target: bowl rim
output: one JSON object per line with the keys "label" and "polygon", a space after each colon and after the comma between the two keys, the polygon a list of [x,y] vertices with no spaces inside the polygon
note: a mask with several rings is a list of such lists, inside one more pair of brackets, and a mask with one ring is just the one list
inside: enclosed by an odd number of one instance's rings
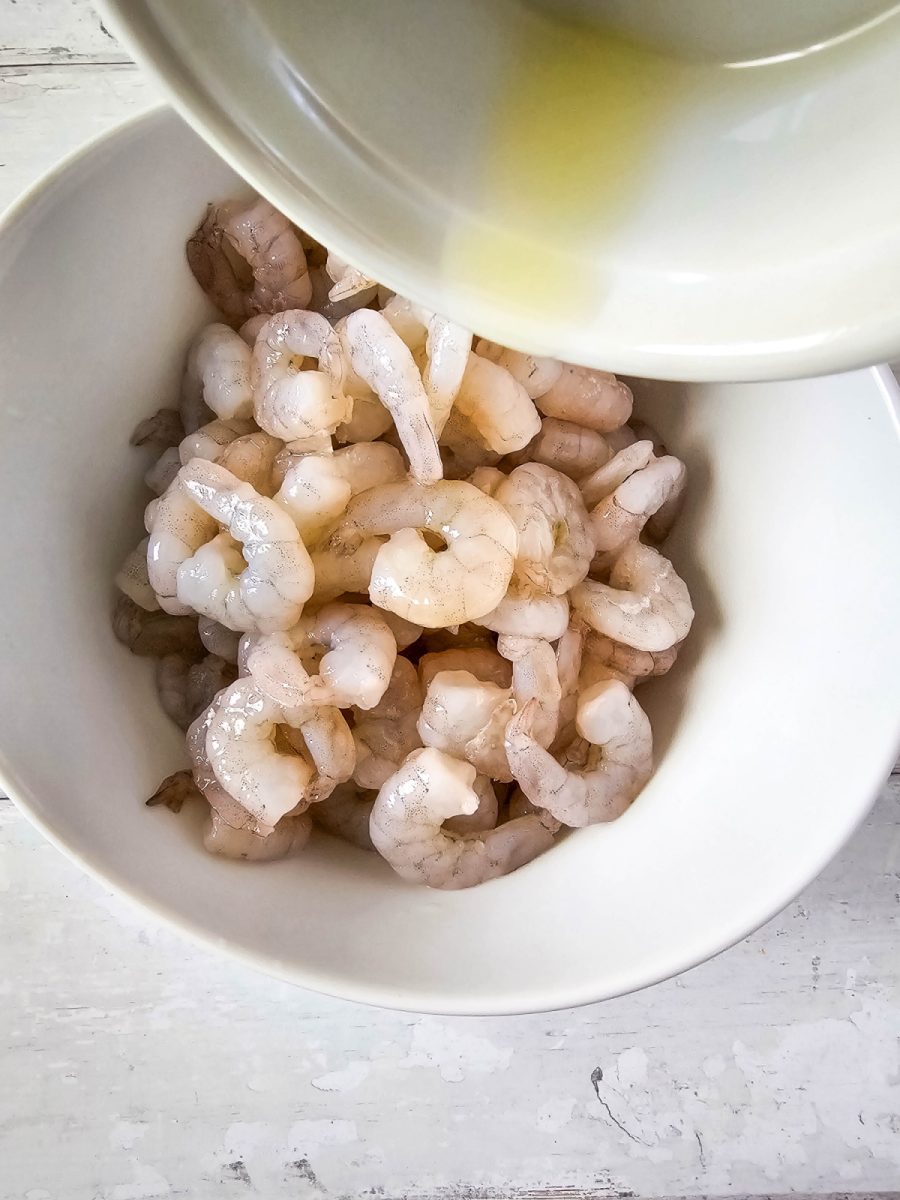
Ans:
{"label": "bowl rim", "polygon": [[[504,1016],[558,1011],[578,1007],[636,992],[685,972],[721,953],[764,925],[813,881],[850,838],[868,814],[900,751],[900,718],[894,739],[880,757],[872,756],[851,796],[847,797],[826,849],[802,873],[760,902],[751,921],[736,919],[717,930],[712,938],[673,952],[651,970],[631,969],[602,986],[588,981],[578,987],[559,990],[543,987],[542,995],[520,1002],[500,989],[492,1000],[448,997],[437,990],[408,987],[400,991],[288,963],[272,955],[256,952],[209,933],[200,924],[135,886],[128,878],[72,844],[40,812],[40,807],[3,749],[0,728],[0,785],[19,811],[50,842],[85,873],[164,926],[203,947],[270,976],[326,996],[399,1011],[446,1016]],[[174,118],[167,106],[157,105],[121,122],[73,150],[24,191],[0,215],[0,240],[15,236],[17,224],[75,168],[105,153],[117,143]],[[900,388],[888,366],[870,366],[866,372],[889,413],[900,447]]]}
{"label": "bowl rim", "polygon": [[[238,118],[215,101],[191,70],[189,57],[175,54],[154,14],[152,0],[93,0],[95,8],[141,67],[153,77],[170,105],[223,160],[280,210],[292,215],[302,195],[305,208],[300,223],[310,234],[344,258],[425,307],[434,307],[434,300],[417,274],[398,273],[389,254],[370,244],[343,220],[323,193],[308,179],[296,178],[292,184],[276,169]],[[900,353],[900,303],[888,314],[863,326],[846,318],[823,334],[817,330],[802,330],[781,341],[762,340],[756,343],[712,342],[698,344],[619,342],[605,333],[603,365],[614,373],[667,381],[698,382],[753,382],[776,381],[844,372],[895,359]],[[449,287],[441,306],[448,316],[502,344],[516,345],[515,324],[491,300],[481,301],[471,289]],[[532,328],[529,342],[532,353],[555,353]],[[310,135],[320,139],[325,154],[333,150],[324,133],[311,127]]]}

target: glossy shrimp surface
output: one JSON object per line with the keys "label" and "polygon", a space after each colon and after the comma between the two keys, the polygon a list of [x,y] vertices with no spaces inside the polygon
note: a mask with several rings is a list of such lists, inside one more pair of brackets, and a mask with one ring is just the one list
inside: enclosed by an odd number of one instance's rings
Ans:
{"label": "glossy shrimp surface", "polygon": [[176,812],[183,805],[206,806],[200,845],[221,860],[262,864],[300,855],[327,834],[380,856],[403,880],[449,890],[474,886],[516,870],[549,848],[560,830],[616,819],[635,801],[653,772],[651,725],[633,694],[678,665],[693,619],[692,599],[674,564],[657,550],[681,512],[687,477],[683,462],[640,417],[641,382],[632,387],[607,373],[485,340],[444,315],[389,289],[296,227],[262,198],[212,203],[187,245],[188,264],[220,317],[183,332],[184,373],[173,395],[162,395],[131,437],[149,493],[141,532],[116,575],[112,621],[119,659],[149,659],[161,709],[184,732],[189,769],[170,773],[148,803]]}

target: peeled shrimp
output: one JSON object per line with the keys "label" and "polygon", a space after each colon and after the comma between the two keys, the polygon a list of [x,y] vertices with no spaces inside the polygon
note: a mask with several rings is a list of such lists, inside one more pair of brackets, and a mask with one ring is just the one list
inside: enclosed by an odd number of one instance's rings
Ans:
{"label": "peeled shrimp", "polygon": [[589,635],[587,651],[591,658],[606,665],[638,683],[645,679],[665,674],[672,668],[677,658],[680,642],[660,652],[650,652],[636,649],[594,632]]}
{"label": "peeled shrimp", "polygon": [[441,827],[446,819],[476,812],[480,801],[473,787],[476,773],[473,767],[430,747],[412,753],[393,777],[380,789],[371,814],[370,831],[374,846],[402,878],[437,888],[453,889],[464,888],[504,875],[532,860],[552,844],[552,836],[536,817],[524,817],[483,833],[456,834]]}
{"label": "peeled shrimp", "polygon": [[282,485],[289,469],[294,466],[304,457],[310,455],[316,455],[323,456],[332,454],[334,449],[331,434],[321,433],[308,438],[294,439],[284,444],[282,449],[276,457],[272,472],[273,484],[277,491]]}
{"label": "peeled shrimp", "polygon": [[674,509],[684,489],[686,473],[684,464],[672,455],[654,460],[619,484],[612,493],[598,503],[591,513],[591,526],[596,551],[613,557],[629,541],[637,539],[650,519],[667,505]]}
{"label": "peeled shrimp", "polygon": [[[202,223],[186,245],[188,263],[201,288],[230,321],[237,324],[258,313],[305,307],[312,295],[304,249],[288,220],[260,196],[249,202],[235,201],[219,205],[210,205]],[[252,286],[244,287],[227,249],[243,259],[252,274]]]}
{"label": "peeled shrimp", "polygon": [[635,541],[627,545],[613,564],[609,585],[586,579],[572,591],[572,602],[575,609],[588,624],[599,633],[638,650],[653,652],[666,651],[685,638],[692,624],[694,613],[687,587],[667,559],[651,548]]}
{"label": "peeled shrimp", "polygon": [[340,340],[352,369],[375,393],[392,416],[414,478],[422,484],[434,483],[443,477],[435,427],[427,394],[417,367],[409,350],[381,313],[363,309],[351,314],[340,323]]}
{"label": "peeled shrimp", "polygon": [[485,832],[496,828],[499,816],[499,801],[493,783],[486,775],[477,775],[472,786],[478,800],[478,807],[473,813],[461,814],[443,821],[443,829],[461,835]]}
{"label": "peeled shrimp", "polygon": [[237,478],[251,485],[260,495],[269,496],[275,491],[273,476],[275,460],[285,445],[282,441],[262,431],[258,430],[233,440],[222,451],[216,461]]}
{"label": "peeled shrimp", "polygon": [[469,420],[488,447],[501,455],[524,449],[541,430],[540,415],[524,387],[503,367],[471,352],[455,400],[455,408]]}
{"label": "peeled shrimp", "polygon": [[506,634],[554,641],[562,636],[569,623],[569,599],[565,596],[557,596],[536,589],[525,581],[513,578],[506,594],[493,610],[477,619],[479,624],[498,634]]}
{"label": "peeled shrimp", "polygon": [[[504,596],[511,577],[517,542],[514,526],[503,508],[471,485],[461,481],[445,481],[428,486],[411,482],[388,484],[371,489],[352,500],[331,542],[337,553],[353,554],[367,537],[389,534],[389,540],[376,552],[368,591],[373,603],[427,628],[457,624],[475,619],[492,610]],[[430,531],[446,543],[446,550],[435,552],[420,531]]]}
{"label": "peeled shrimp", "polygon": [[323,605],[346,593],[365,594],[369,589],[374,563],[382,545],[382,539],[373,537],[362,542],[353,554],[343,553],[327,547],[312,552],[312,559],[315,576],[314,592],[311,600],[313,604]]}
{"label": "peeled shrimp", "polygon": [[225,419],[253,417],[253,399],[250,374],[251,362],[251,350],[244,338],[229,326],[222,323],[213,323],[203,328],[194,340],[188,353],[181,398],[191,407],[197,407],[202,401],[218,418]]}
{"label": "peeled shrimp", "polygon": [[[241,482],[219,465],[195,460],[179,472],[179,487],[189,503],[209,523],[226,525],[230,536],[242,544],[246,568],[238,573],[225,548],[207,547],[209,524],[202,525],[203,537],[177,566],[177,590],[180,603],[232,629],[272,632],[289,628],[299,619],[304,604],[313,591],[314,579],[312,562],[289,515],[273,501],[260,496],[249,484]],[[169,553],[168,563],[178,556]]]}
{"label": "peeled shrimp", "polygon": [[418,641],[424,631],[422,627],[395,614],[386,610],[382,609],[380,615],[394,636],[398,651],[403,651]]}
{"label": "peeled shrimp", "polygon": [[517,467],[497,489],[495,498],[511,516],[518,534],[518,549],[514,571],[517,576],[540,591],[562,596],[586,576],[595,550],[591,524],[578,488],[567,476],[543,464],[531,463]]}
{"label": "peeled shrimp", "polygon": [[476,468],[468,478],[468,482],[490,497],[495,498],[498,490],[506,480],[508,476],[502,471],[492,466],[481,466]]}
{"label": "peeled shrimp", "polygon": [[128,555],[116,575],[114,580],[116,587],[139,607],[149,612],[157,611],[160,606],[149,580],[147,557],[148,538],[144,538]]}
{"label": "peeled shrimp", "polygon": [[480,680],[466,670],[438,672],[429,683],[417,727],[423,743],[470,762],[482,773],[500,781],[512,779],[504,749],[504,735],[507,724],[516,708],[510,689]]}
{"label": "peeled shrimp", "polygon": [[554,358],[543,357],[512,350],[496,343],[481,339],[475,347],[476,353],[504,368],[524,387],[530,397],[534,399],[544,394],[558,381],[563,371],[563,364]]}
{"label": "peeled shrimp", "polygon": [[230,418],[226,420],[217,418],[186,435],[179,445],[179,456],[183,466],[195,459],[202,459],[206,461],[217,461],[225,449],[238,438],[254,434],[256,427],[252,420],[241,418]]}
{"label": "peeled shrimp", "polygon": [[586,630],[580,619],[575,619],[557,642],[556,653],[557,676],[560,689],[560,704],[556,737],[549,747],[554,753],[567,746],[576,735],[575,720],[586,634]]}
{"label": "peeled shrimp", "polygon": [[153,464],[145,471],[144,480],[147,487],[158,496],[163,494],[174,480],[182,464],[178,447],[174,446],[167,448]]}
{"label": "peeled shrimp", "polygon": [[118,596],[113,610],[112,625],[114,636],[134,654],[143,657],[161,658],[173,653],[195,661],[203,656],[203,648],[198,637],[196,621],[188,616],[173,615],[161,610],[150,611],[137,605],[129,596],[123,594]]}
{"label": "peeled shrimp", "polygon": [[237,664],[239,644],[241,637],[240,632],[231,630],[208,617],[200,616],[198,622],[198,633],[201,641],[208,652],[221,658],[230,663]]}
{"label": "peeled shrimp", "polygon": [[328,832],[362,849],[370,851],[374,849],[369,829],[371,814],[377,792],[360,788],[353,781],[336,786],[332,794],[314,805],[309,813],[312,820]]}
{"label": "peeled shrimp", "polygon": [[560,376],[537,400],[537,406],[546,416],[566,420],[601,433],[618,429],[628,421],[632,411],[633,399],[630,389],[609,373],[564,363]]}
{"label": "peeled shrimp", "polygon": [[554,468],[577,482],[609,459],[610,451],[605,437],[594,430],[566,421],[546,417],[541,423],[540,431],[523,453],[513,457],[516,465],[529,461],[545,464]]}
{"label": "peeled shrimp", "polygon": [[235,680],[237,672],[234,665],[210,653],[199,662],[192,662],[178,653],[168,655],[157,662],[156,677],[157,689],[162,709],[177,726],[186,731],[193,721],[207,709],[219,691]]}
{"label": "peeled shrimp", "polygon": [[472,338],[471,333],[455,323],[400,296],[395,296],[385,304],[382,311],[384,316],[415,356],[418,351],[424,354],[423,382],[429,399],[435,431],[439,435],[443,431],[460,387],[467,364]]}
{"label": "peeled shrimp", "polygon": [[532,732],[537,710],[536,702],[532,702],[508,724],[506,737],[506,751],[514,775],[528,799],[567,825],[577,827],[614,819],[622,814],[652,774],[652,736],[648,719],[625,685],[613,680],[599,683],[580,695],[576,717],[577,731],[590,745],[585,766],[570,770],[539,745]]}
{"label": "peeled shrimp", "polygon": [[427,689],[436,674],[443,671],[467,671],[480,680],[496,684],[502,688],[507,689],[512,685],[512,665],[492,647],[462,647],[427,653],[419,659],[418,668],[419,675],[423,688]]}
{"label": "peeled shrimp", "polygon": [[292,516],[306,545],[312,545],[331,524],[343,513],[352,497],[375,486],[403,479],[406,473],[402,458],[397,450],[385,443],[363,443],[349,446],[332,454],[303,456],[288,470],[276,499]]}
{"label": "peeled shrimp", "polygon": [[473,424],[458,408],[453,408],[441,437],[441,455],[444,466],[444,477],[448,479],[466,479],[480,468],[495,466],[500,461],[501,455],[487,446],[484,440]]}
{"label": "peeled shrimp", "polygon": [[[341,347],[337,334],[327,320],[319,314],[300,310],[292,310],[274,315],[260,330],[252,354],[251,378],[253,387],[255,418],[261,429],[285,441],[332,432],[351,415],[352,405],[343,388],[343,367]],[[316,358],[319,370],[309,371],[300,369],[305,357]]]}
{"label": "peeled shrimp", "polygon": [[586,506],[592,508],[612,493],[633,474],[647,466],[654,459],[652,443],[647,440],[634,442],[618,451],[602,465],[588,475],[581,478],[578,484]]}
{"label": "peeled shrimp", "polygon": [[349,443],[373,442],[389,431],[394,426],[391,414],[374,395],[352,397],[351,417],[336,428],[334,437],[341,444]]}
{"label": "peeled shrimp", "polygon": [[[274,826],[283,816],[304,811],[316,798],[316,768],[297,752],[283,752],[276,747],[276,735],[279,725],[298,730],[316,714],[311,708],[286,709],[265,696],[250,679],[240,679],[220,693],[212,707],[206,738],[206,752],[211,769],[222,788],[262,826]],[[342,763],[326,759],[330,779],[341,772]]]}
{"label": "peeled shrimp", "polygon": [[308,813],[282,818],[268,835],[262,836],[247,829],[236,829],[225,822],[218,812],[211,810],[204,825],[203,845],[208,852],[232,859],[259,862],[275,861],[297,854],[307,845],[312,829],[312,821]]}
{"label": "peeled shrimp", "polygon": [[182,473],[193,468],[182,467],[173,482],[164,494],[148,506],[145,516],[149,535],[147,553],[148,578],[162,609],[173,615],[186,615],[192,611],[192,605],[178,597],[178,576],[180,568],[187,561],[217,533],[218,522],[195,502],[182,482]]}
{"label": "peeled shrimp", "polygon": [[357,708],[352,731],[356,750],[355,782],[364,788],[377,789],[395,772],[408,754],[422,745],[417,728],[418,716],[423,704],[423,690],[414,666],[405,658],[397,656],[388,687],[378,704],[366,711]]}
{"label": "peeled shrimp", "polygon": [[532,726],[532,734],[541,745],[547,747],[551,745],[558,731],[562,694],[556,654],[548,640],[502,635],[498,638],[497,651],[512,664],[512,693],[518,709],[523,708],[530,701],[536,701],[537,707]]}
{"label": "peeled shrimp", "polygon": [[[378,612],[366,606],[353,604],[329,604],[313,617],[304,618],[290,630],[261,637],[248,655],[247,666],[257,685],[267,695],[286,706],[315,705],[356,706],[363,709],[373,708],[382,698],[389,684],[397,653],[396,642],[389,628]],[[319,664],[319,675],[310,676],[296,649],[310,643],[329,647]]]}

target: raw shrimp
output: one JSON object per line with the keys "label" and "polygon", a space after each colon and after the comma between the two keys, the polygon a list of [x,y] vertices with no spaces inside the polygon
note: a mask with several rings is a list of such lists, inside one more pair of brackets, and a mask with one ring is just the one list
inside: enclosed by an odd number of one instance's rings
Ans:
{"label": "raw shrimp", "polygon": [[438,672],[429,683],[417,727],[423,743],[470,762],[482,773],[500,781],[512,779],[504,749],[504,735],[507,723],[517,708],[510,689],[477,679],[470,671],[455,670]]}
{"label": "raw shrimp", "polygon": [[363,788],[377,789],[394,773],[407,755],[422,744],[417,729],[417,720],[423,701],[423,690],[414,666],[401,656],[397,656],[388,687],[377,705],[367,711],[354,709],[353,737],[356,749],[355,781]]}
{"label": "raw shrimp", "polygon": [[528,799],[567,825],[577,827],[614,819],[622,814],[652,774],[652,735],[647,717],[624,683],[612,680],[599,683],[580,695],[576,718],[577,732],[591,744],[585,766],[569,770],[538,744],[532,732],[537,710],[537,702],[532,702],[508,724],[506,737],[506,750],[514,775]]}
{"label": "raw shrimp", "polygon": [[446,424],[466,370],[473,335],[461,326],[400,296],[395,296],[384,305],[383,315],[415,356],[420,352],[424,354],[423,382],[429,399],[436,434],[440,435]]}
{"label": "raw shrimp", "polygon": [[396,449],[383,443],[362,443],[349,446],[332,454],[303,456],[287,471],[276,499],[292,516],[306,545],[312,545],[331,524],[343,513],[352,497],[375,486],[403,479],[406,473],[402,457]]}
{"label": "raw shrimp", "polygon": [[303,458],[309,455],[316,455],[323,456],[332,454],[334,449],[331,434],[321,433],[308,438],[294,439],[284,444],[283,448],[276,457],[272,471],[273,483],[277,491],[282,485],[287,472]]}
{"label": "raw shrimp", "polygon": [[268,835],[262,836],[247,829],[237,829],[226,823],[216,810],[211,810],[204,824],[203,845],[208,852],[232,859],[259,862],[276,861],[300,852],[307,845],[312,829],[312,821],[308,813],[283,817]]}
{"label": "raw shrimp", "polygon": [[380,614],[394,636],[398,651],[403,651],[418,641],[424,631],[422,627],[395,614],[381,609]]}
{"label": "raw shrimp", "polygon": [[638,650],[653,652],[665,651],[684,639],[692,624],[694,613],[687,587],[667,559],[651,548],[635,541],[626,546],[612,566],[609,585],[586,579],[572,591],[572,602],[575,609],[592,628],[610,638]]}
{"label": "raw shrimp", "polygon": [[547,747],[551,745],[558,731],[562,694],[556,655],[550,642],[540,639],[502,635],[498,639],[497,648],[499,653],[512,664],[512,693],[517,709],[521,709],[530,701],[535,700],[538,705],[531,732],[540,745]]}
{"label": "raw shrimp", "polygon": [[451,648],[443,651],[426,653],[419,659],[418,668],[419,676],[423,688],[427,689],[436,674],[443,671],[467,671],[480,680],[496,684],[507,690],[512,684],[512,665],[492,647],[473,647],[471,648]]}
{"label": "raw shrimp", "polygon": [[378,286],[377,282],[349,264],[330,250],[327,254],[324,270],[333,284],[329,291],[329,299],[333,302],[338,302],[363,293],[370,293],[367,299],[373,298]]}
{"label": "raw shrimp", "polygon": [[161,658],[169,654],[177,654],[196,661],[203,656],[203,648],[198,637],[196,620],[188,616],[172,615],[160,610],[150,611],[137,605],[129,596],[122,594],[117,597],[113,612],[112,626],[115,637],[135,655],[145,657]]}
{"label": "raw shrimp", "polygon": [[312,558],[315,580],[312,603],[320,605],[330,602],[342,594],[351,593],[364,594],[368,592],[375,560],[383,543],[381,538],[370,538],[363,541],[353,554],[347,554],[327,548],[313,551]]}
{"label": "raw shrimp", "polygon": [[[665,506],[669,506],[670,511],[677,512],[677,505],[684,490],[686,473],[684,464],[672,455],[654,460],[619,484],[612,493],[598,503],[591,513],[591,526],[596,552],[613,557],[627,542],[637,539],[653,515],[659,515]],[[664,517],[663,528],[668,523]]]}
{"label": "raw shrimp", "polygon": [[651,442],[646,440],[634,442],[618,451],[606,462],[588,475],[580,479],[578,484],[586,506],[592,508],[605,498],[613,493],[631,475],[647,466],[654,458]]}
{"label": "raw shrimp", "polygon": [[149,538],[145,537],[128,555],[116,575],[114,581],[117,588],[140,608],[150,612],[158,610],[160,606],[149,580],[147,554]]}
{"label": "raw shrimp", "polygon": [[509,800],[508,813],[510,819],[533,815],[538,817],[549,832],[555,834],[561,829],[562,823],[545,810],[531,803],[521,788],[516,787]]}
{"label": "raw shrimp", "polygon": [[499,816],[499,801],[493,783],[486,775],[477,775],[472,786],[478,800],[478,807],[474,813],[457,815],[446,820],[443,824],[443,829],[460,835],[485,832],[496,828]]}
{"label": "raw shrimp", "polygon": [[179,472],[179,485],[194,508],[209,520],[227,526],[230,536],[241,543],[247,566],[239,575],[227,554],[211,546],[205,554],[207,536],[197,545],[191,558],[186,556],[177,568],[178,597],[182,603],[232,629],[272,632],[289,628],[296,623],[314,585],[313,565],[290,516],[274,501],[260,496],[249,484],[241,482],[218,464],[195,460]]}
{"label": "raw shrimp", "polygon": [[495,498],[511,516],[518,535],[518,550],[514,570],[515,576],[539,590],[562,596],[587,575],[595,548],[590,521],[578,488],[567,476],[543,464],[531,463],[517,467],[497,489]]}
{"label": "raw shrimp", "polygon": [[341,322],[341,344],[353,370],[376,394],[393,419],[415,479],[424,484],[433,483],[442,478],[442,469],[435,428],[428,397],[419,371],[409,350],[381,313],[363,309],[351,314]]}
{"label": "raw shrimp", "polygon": [[657,652],[642,651],[615,641],[592,631],[587,640],[587,654],[593,659],[620,673],[623,677],[632,679],[638,683],[645,679],[666,674],[675,663],[681,643],[676,643],[665,650]]}
{"label": "raw shrimp", "polygon": [[[285,441],[332,432],[351,416],[352,402],[343,390],[343,366],[341,346],[337,335],[327,320],[319,314],[300,310],[292,310],[274,315],[259,332],[252,354],[251,378],[253,387],[255,418],[261,429]],[[319,369],[312,371],[300,369],[306,357],[316,358]]]}
{"label": "raw shrimp", "polygon": [[240,632],[231,630],[208,617],[200,616],[198,622],[198,632],[201,641],[208,652],[234,664],[238,663],[238,653],[241,636]]}
{"label": "raw shrimp", "polygon": [[[330,544],[338,553],[353,554],[368,536],[391,535],[375,556],[368,593],[373,603],[427,628],[457,624],[481,617],[495,607],[504,596],[511,577],[517,542],[514,526],[505,509],[471,485],[461,481],[444,481],[430,486],[411,482],[388,484],[371,489],[352,500]],[[436,553],[420,531],[428,531],[446,542],[446,549]]]}
{"label": "raw shrimp", "polygon": [[263,827],[273,827],[283,816],[304,811],[313,800],[314,767],[297,752],[284,753],[276,747],[276,731],[281,724],[298,729],[311,715],[311,709],[287,710],[273,702],[254,686],[252,679],[240,679],[220,693],[213,705],[206,735],[206,753],[211,769],[222,788]]}
{"label": "raw shrimp", "polygon": [[185,436],[179,445],[179,454],[182,465],[186,465],[194,459],[201,459],[212,462],[218,460],[224,449],[237,439],[252,434],[257,430],[253,420],[241,418],[231,418],[226,420],[216,419],[202,426]]}
{"label": "raw shrimp", "polygon": [[424,631],[420,640],[424,653],[437,653],[446,650],[454,650],[474,648],[485,648],[496,652],[494,641],[489,633],[479,625],[474,623],[467,623],[457,626]]}
{"label": "raw shrimp", "polygon": [[233,440],[222,451],[216,461],[237,478],[251,485],[260,495],[271,496],[274,490],[273,472],[276,459],[285,445],[282,441],[262,431],[258,430]]}
{"label": "raw shrimp", "polygon": [[554,468],[577,482],[609,459],[611,452],[604,436],[595,431],[570,422],[546,417],[541,423],[540,431],[523,453],[512,456],[511,465],[519,465],[527,461],[542,463]]}
{"label": "raw shrimp", "polygon": [[496,633],[535,638],[553,641],[562,636],[569,623],[569,599],[565,596],[557,596],[538,590],[524,581],[513,578],[507,593],[494,609],[478,619],[478,624]]}
{"label": "raw shrimp", "polygon": [[464,888],[507,874],[535,858],[552,844],[552,836],[536,817],[524,817],[483,833],[456,834],[441,827],[444,821],[455,816],[476,813],[480,801],[473,787],[476,769],[431,747],[413,752],[379,792],[371,814],[370,831],[375,848],[402,878],[436,888],[455,889]]}
{"label": "raw shrimp", "polygon": [[258,335],[269,319],[270,313],[258,313],[245,321],[239,328],[238,333],[252,351]]}
{"label": "raw shrimp", "polygon": [[161,707],[174,723],[186,731],[193,721],[207,709],[219,691],[235,680],[237,673],[234,665],[214,655],[209,654],[199,662],[192,662],[178,653],[168,655],[157,662],[156,681]]}
{"label": "raw shrimp", "polygon": [[330,796],[314,805],[310,812],[311,819],[328,832],[362,849],[370,851],[374,850],[369,828],[371,814],[377,791],[360,788],[352,781],[337,786]]}
{"label": "raw shrimp", "polygon": [[546,392],[559,380],[563,370],[563,364],[556,359],[528,354],[513,350],[481,338],[475,348],[477,354],[506,369],[525,389],[533,400]]}
{"label": "raw shrimp", "polygon": [[560,377],[537,399],[537,406],[546,416],[566,420],[602,433],[618,429],[628,421],[632,411],[633,399],[631,390],[613,375],[602,371],[563,363]]}
{"label": "raw shrimp", "polygon": [[[231,322],[237,324],[258,313],[305,307],[312,295],[304,249],[288,220],[260,196],[249,202],[235,201],[219,205],[210,205],[202,223],[186,245],[188,263],[203,291]],[[245,285],[243,279],[248,269],[253,281]],[[235,256],[244,262],[235,264]]]}
{"label": "raw shrimp", "polygon": [[351,417],[337,428],[334,435],[340,444],[373,442],[389,431],[394,426],[391,414],[374,395],[352,397]]}
{"label": "raw shrimp", "polygon": [[177,445],[184,436],[184,429],[179,411],[173,408],[163,407],[150,417],[143,420],[137,425],[130,438],[130,445],[141,446],[147,445],[156,447],[161,451]]}
{"label": "raw shrimp", "polygon": [[453,408],[441,437],[440,451],[444,468],[444,477],[448,479],[466,479],[480,468],[495,466],[500,461],[501,455],[488,447],[470,420],[462,414],[458,408]]}
{"label": "raw shrimp", "polygon": [[182,403],[191,409],[198,409],[201,402],[219,418],[225,419],[253,417],[253,396],[251,386],[251,350],[244,338],[229,326],[222,323],[213,323],[202,329],[193,342],[188,353],[182,389]]}
{"label": "raw shrimp", "polygon": [[488,448],[501,455],[524,449],[541,430],[540,415],[524,387],[502,366],[471,352],[455,400],[455,408],[470,421]]}
{"label": "raw shrimp", "polygon": [[557,733],[550,749],[555,753],[569,744],[576,735],[575,718],[586,635],[586,627],[577,617],[557,642],[556,653],[557,675],[560,688],[560,704]]}
{"label": "raw shrimp", "polygon": [[149,467],[144,476],[144,481],[147,487],[158,496],[163,494],[169,487],[175,478],[182,464],[178,447],[174,446],[167,448],[153,464]]}
{"label": "raw shrimp", "polygon": [[492,466],[479,466],[472,473],[467,481],[490,497],[495,498],[498,490],[506,480],[508,476],[502,471]]}
{"label": "raw shrimp", "polygon": [[148,504],[145,516],[149,536],[147,554],[148,578],[162,609],[173,615],[186,615],[192,611],[192,606],[178,597],[178,573],[183,564],[217,533],[218,522],[196,503],[183,484],[182,474],[194,467],[182,467],[172,484],[162,496]]}
{"label": "raw shrimp", "polygon": [[[313,617],[303,619],[289,631],[262,636],[250,652],[247,662],[250,673],[262,691],[284,705],[335,705],[339,707],[354,705],[363,709],[373,708],[382,698],[389,684],[397,653],[394,636],[378,612],[363,605],[349,604],[329,604]],[[310,676],[296,650],[310,643],[328,646],[328,651],[320,661],[318,675]]]}
{"label": "raw shrimp", "polygon": [[351,730],[345,718],[337,707],[326,705],[313,707],[299,725],[299,731],[303,744],[298,746],[288,730],[288,739],[298,751],[310,757],[316,770],[309,792],[309,799],[314,805],[331,795],[335,787],[351,778],[355,767],[356,757],[355,746]]}

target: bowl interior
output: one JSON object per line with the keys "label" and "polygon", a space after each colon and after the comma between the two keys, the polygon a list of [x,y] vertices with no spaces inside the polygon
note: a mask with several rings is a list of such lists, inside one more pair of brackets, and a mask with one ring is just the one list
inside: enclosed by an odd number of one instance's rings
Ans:
{"label": "bowl interior", "polygon": [[142,804],[164,775],[185,763],[179,735],[158,710],[151,667],[116,643],[109,627],[113,572],[141,533],[143,460],[127,441],[137,419],[176,397],[185,344],[209,313],[185,265],[183,245],[208,200],[234,192],[238,180],[174,115],[163,112],[130,124],[66,166],[19,207],[0,232],[0,501],[8,515],[0,536],[3,592],[0,763],[6,787],[46,832],[85,866],[186,931],[304,985],[353,998],[416,1009],[486,1013],[559,1007],[615,994],[669,975],[728,944],[775,911],[819,869],[861,816],[894,749],[900,643],[895,611],[900,592],[894,530],[900,499],[896,434],[888,379],[876,372],[781,385],[644,386],[639,405],[690,467],[691,493],[669,550],[694,595],[698,621],[674,672],[639,692],[654,721],[660,767],[639,801],[619,822],[578,832],[514,875],[469,892],[441,894],[405,885],[379,859],[318,834],[300,859],[266,866],[235,865],[203,854],[192,822]]}

